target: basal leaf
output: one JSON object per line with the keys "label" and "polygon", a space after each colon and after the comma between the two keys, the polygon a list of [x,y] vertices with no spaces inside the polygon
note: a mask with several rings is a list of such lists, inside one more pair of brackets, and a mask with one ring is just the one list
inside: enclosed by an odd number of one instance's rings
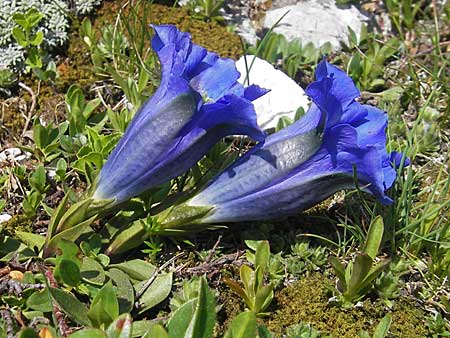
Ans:
{"label": "basal leaf", "polygon": [[84,281],[97,285],[103,285],[106,279],[106,275],[102,265],[93,259],[88,257],[84,257],[81,267],[81,276]]}
{"label": "basal leaf", "polygon": [[231,322],[230,326],[225,334],[224,338],[254,338],[256,335],[257,324],[256,320],[256,316],[254,312],[246,311],[241,313]]}
{"label": "basal leaf", "polygon": [[49,290],[52,297],[66,314],[76,322],[81,325],[88,326],[91,324],[89,319],[87,315],[87,309],[83,303],[82,303],[75,297],[70,293],[61,289],[54,288],[50,288]]}
{"label": "basal leaf", "polygon": [[108,325],[119,316],[119,307],[118,300],[111,282],[107,282],[100,290],[96,295],[92,301],[90,308],[87,315],[95,326],[99,327],[102,325]]}
{"label": "basal leaf", "polygon": [[111,264],[110,267],[112,268],[114,267],[119,269],[126,273],[133,279],[140,281],[148,279],[151,275],[155,272],[156,268],[155,266],[145,261],[138,259],[134,259],[132,260],[117,264]]}
{"label": "basal leaf", "polygon": [[129,312],[133,309],[134,301],[134,294],[133,287],[129,278],[127,274],[121,270],[116,268],[113,268],[108,271],[108,275],[111,279],[115,285],[117,289],[117,296],[119,304],[119,313],[125,313]]}
{"label": "basal leaf", "polygon": [[[140,313],[141,313],[155,306],[161,302],[168,297],[172,288],[172,280],[173,276],[172,271],[168,273],[163,273],[159,274],[156,278],[143,294],[139,301],[141,305],[140,309]],[[145,281],[136,285],[135,288],[138,292]]]}
{"label": "basal leaf", "polygon": [[68,338],[107,338],[106,334],[102,331],[98,329],[88,328],[89,329],[85,329],[77,331],[68,336]]}
{"label": "basal leaf", "polygon": [[128,314],[123,314],[111,323],[106,332],[108,338],[131,338],[132,336],[132,319],[130,315]]}

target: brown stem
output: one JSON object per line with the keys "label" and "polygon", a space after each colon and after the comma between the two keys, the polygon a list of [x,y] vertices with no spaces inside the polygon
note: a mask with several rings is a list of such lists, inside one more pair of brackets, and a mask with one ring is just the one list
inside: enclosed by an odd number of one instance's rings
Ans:
{"label": "brown stem", "polygon": [[37,100],[34,91],[29,87],[20,81],[18,84],[21,88],[25,90],[30,94],[32,102],[27,114],[25,117],[25,122],[24,127],[22,132],[22,136],[24,136],[24,135],[27,130],[35,109]]}
{"label": "brown stem", "polygon": [[[65,320],[65,318],[64,314],[61,310],[57,303],[52,298],[52,303],[54,315],[57,322],[60,333],[62,337],[67,337],[71,332],[71,331]],[[51,270],[49,269],[45,269],[45,273],[44,273],[49,283],[52,288],[58,288],[58,285],[56,280],[53,275]]]}

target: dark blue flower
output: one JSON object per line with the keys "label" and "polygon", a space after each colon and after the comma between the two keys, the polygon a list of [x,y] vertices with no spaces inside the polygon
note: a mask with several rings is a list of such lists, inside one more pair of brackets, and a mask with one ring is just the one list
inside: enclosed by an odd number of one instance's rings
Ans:
{"label": "dark blue flower", "polygon": [[115,203],[124,201],[150,188],[163,183],[183,173],[191,167],[216,143],[225,136],[235,134],[245,134],[260,142],[266,137],[256,122],[256,114],[251,102],[267,92],[257,86],[244,87],[237,82],[240,75],[236,69],[233,60],[221,58],[201,47],[192,43],[190,35],[179,31],[174,25],[154,26],[155,34],[152,40],[152,47],[157,52],[162,68],[162,74],[160,86],[154,94],[139,110],[116,147],[101,170],[93,199],[115,199]]}
{"label": "dark blue flower", "polygon": [[[306,91],[314,103],[304,117],[290,126],[266,138],[264,144],[259,144],[219,175],[207,186],[184,205],[207,213],[193,223],[213,223],[276,218],[307,209],[340,190],[355,187],[355,170],[359,187],[373,194],[385,205],[393,201],[384,193],[391,187],[396,177],[396,171],[392,165],[398,164],[402,154],[394,153],[390,155],[386,152],[386,136],[387,116],[384,112],[374,107],[361,104],[354,100],[361,95],[352,80],[338,68],[322,60],[316,71],[316,81],[309,85]],[[170,228],[171,223],[180,226],[181,222],[169,219],[166,225]]]}

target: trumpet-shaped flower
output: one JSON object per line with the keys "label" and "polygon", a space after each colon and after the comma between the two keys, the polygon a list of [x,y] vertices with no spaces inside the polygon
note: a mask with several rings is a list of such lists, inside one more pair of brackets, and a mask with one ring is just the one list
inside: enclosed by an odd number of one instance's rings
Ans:
{"label": "trumpet-shaped flower", "polygon": [[174,25],[153,26],[155,34],[152,40],[152,47],[156,51],[162,67],[162,76],[160,86],[154,94],[139,110],[116,147],[101,170],[93,198],[97,200],[114,199],[116,203],[124,201],[150,188],[163,183],[183,173],[191,167],[217,142],[225,136],[233,134],[245,134],[261,142],[265,135],[257,125],[255,112],[251,102],[267,92],[255,85],[245,88],[237,82],[240,75],[232,60],[222,58],[191,42],[190,34],[179,31]]}
{"label": "trumpet-shaped flower", "polygon": [[393,201],[384,193],[393,183],[396,177],[395,163],[399,163],[400,154],[386,152],[386,135],[387,117],[384,112],[374,107],[361,104],[354,100],[361,95],[351,79],[338,68],[322,60],[316,71],[316,81],[310,84],[306,90],[313,103],[305,116],[295,123],[273,135],[268,136],[263,144],[258,145],[220,174],[200,192],[167,217],[164,228],[168,229],[183,228],[183,221],[179,218],[182,210],[197,210],[199,215],[198,219],[192,218],[192,211],[190,216],[193,224],[215,223],[276,218],[304,210],[316,204],[340,190],[355,187],[355,172],[359,187],[375,195],[382,203],[387,204]]}

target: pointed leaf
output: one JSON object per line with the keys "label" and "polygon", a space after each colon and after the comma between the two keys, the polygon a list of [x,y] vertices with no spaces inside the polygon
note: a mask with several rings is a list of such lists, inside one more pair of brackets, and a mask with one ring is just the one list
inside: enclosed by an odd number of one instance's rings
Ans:
{"label": "pointed leaf", "polygon": [[111,282],[110,281],[104,285],[96,295],[93,300],[90,308],[87,315],[90,318],[94,325],[99,326],[103,324],[108,325],[119,316],[119,307],[118,300]]}
{"label": "pointed leaf", "polygon": [[256,331],[257,327],[256,316],[254,312],[246,311],[241,313],[236,317],[234,318],[225,334],[224,338],[256,338]]}
{"label": "pointed leaf", "polygon": [[111,264],[109,268],[117,268],[121,270],[127,274],[130,278],[135,279],[140,281],[147,280],[156,270],[155,266],[145,261],[138,259],[134,259],[132,260],[117,264]]}
{"label": "pointed leaf", "polygon": [[388,314],[383,317],[383,318],[377,326],[373,335],[373,338],[385,338],[388,332],[392,322],[392,317]]}
{"label": "pointed leaf", "polygon": [[250,309],[256,312],[257,314],[265,310],[269,305],[272,300],[274,295],[273,292],[273,286],[274,285],[270,284],[261,287],[258,289],[255,297],[255,304],[254,309]]}
{"label": "pointed leaf", "polygon": [[267,267],[269,261],[270,253],[270,249],[269,242],[267,241],[260,241],[256,249],[255,254],[255,269],[259,267],[261,267],[262,271],[264,272]]}
{"label": "pointed leaf", "polygon": [[132,336],[132,319],[130,315],[128,314],[124,314],[119,317],[113,322],[110,325],[106,331],[107,337],[110,338],[131,338]]}
{"label": "pointed leaf", "polygon": [[377,216],[371,223],[369,228],[365,245],[362,251],[368,255],[374,260],[377,255],[382,241],[384,229],[384,224],[383,220],[381,216]]}
{"label": "pointed leaf", "polygon": [[[143,294],[139,300],[141,306],[139,310],[140,313],[144,312],[149,309],[154,307],[167,298],[171,291],[172,287],[173,272],[163,273],[159,274],[156,278]],[[136,290],[140,290],[145,281],[136,285],[135,288]]]}
{"label": "pointed leaf", "polygon": [[50,221],[47,233],[47,238],[49,239],[53,236],[56,229],[57,223],[58,225],[60,221],[65,212],[68,202],[69,196],[68,192],[61,201],[56,209],[54,210],[52,215]]}
{"label": "pointed leaf", "polygon": [[361,285],[371,269],[373,260],[370,256],[364,253],[357,253],[356,256],[348,285],[347,284],[347,289],[346,293],[356,296],[359,290]]}
{"label": "pointed leaf", "polygon": [[345,283],[346,280],[345,275],[345,269],[344,265],[340,262],[338,258],[334,256],[330,256],[329,258],[329,262],[333,269],[336,275],[341,282],[341,283]]}
{"label": "pointed leaf", "polygon": [[41,250],[45,242],[45,237],[37,234],[21,231],[16,231],[14,236],[31,248],[35,248],[39,251]]}
{"label": "pointed leaf", "polygon": [[76,298],[72,294],[61,289],[54,288],[50,288],[49,290],[52,297],[57,303],[62,310],[71,318],[76,322],[81,325],[88,326],[90,325],[90,321],[87,315],[87,308]]}
{"label": "pointed leaf", "polygon": [[86,329],[83,329],[75,332],[68,336],[68,338],[107,338],[107,337],[104,332],[98,329],[95,329],[90,328]]}
{"label": "pointed leaf", "polygon": [[129,278],[128,275],[121,270],[116,268],[109,269],[108,275],[111,279],[115,285],[117,289],[117,296],[119,304],[119,313],[125,313],[129,312],[133,309],[134,303],[134,294],[133,287]]}
{"label": "pointed leaf", "polygon": [[169,334],[167,332],[162,325],[158,324],[156,324],[152,326],[151,327],[146,333],[143,337],[144,338],[170,338]]}
{"label": "pointed leaf", "polygon": [[106,275],[102,265],[94,259],[88,257],[84,257],[81,267],[81,278],[85,281],[93,284],[103,286],[106,278]]}
{"label": "pointed leaf", "polygon": [[194,314],[189,326],[187,329],[185,336],[187,338],[209,338],[212,336],[213,330],[215,324],[216,316],[216,312],[215,308],[216,306],[215,299],[214,295],[210,289],[207,284],[206,277],[201,278],[199,293]]}
{"label": "pointed leaf", "polygon": [[169,321],[167,325],[168,330],[170,338],[176,338],[174,337],[181,338],[186,337],[185,334],[188,327],[193,316],[195,309],[197,299],[193,299],[185,303],[174,312]]}
{"label": "pointed leaf", "polygon": [[58,244],[62,239],[75,241],[82,235],[93,231],[89,225],[94,221],[97,216],[93,216],[93,217],[81,223],[74,227],[68,229],[56,235],[48,242],[47,246],[44,250],[44,257],[48,257],[48,256],[56,251],[58,247]]}

